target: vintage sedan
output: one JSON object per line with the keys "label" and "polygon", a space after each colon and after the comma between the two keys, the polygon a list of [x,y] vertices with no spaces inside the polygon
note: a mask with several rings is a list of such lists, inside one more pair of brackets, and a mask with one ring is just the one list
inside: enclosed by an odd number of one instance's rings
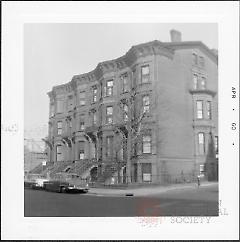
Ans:
{"label": "vintage sedan", "polygon": [[68,186],[63,189],[65,191],[63,192],[70,193],[87,193],[89,189],[88,188],[88,184],[87,184],[83,186],[84,185],[79,185],[69,184],[69,186]]}
{"label": "vintage sedan", "polygon": [[47,191],[52,191],[62,193],[62,192],[71,193],[84,193],[88,192],[89,189],[88,184],[86,181],[86,179],[80,179],[82,178],[78,175],[74,173],[68,173],[62,172],[56,174],[54,179],[49,181],[45,181],[43,184],[43,188]]}
{"label": "vintage sedan", "polygon": [[56,174],[60,180],[64,181],[69,183],[70,184],[62,189],[62,190],[67,193],[87,193],[89,189],[88,183],[87,183],[86,179],[82,179],[79,175],[75,173],[70,173],[62,172]]}
{"label": "vintage sedan", "polygon": [[69,184],[70,183],[59,180],[52,180],[48,181],[45,181],[43,184],[43,189],[47,191],[57,192],[61,193],[65,191],[65,188],[69,186]]}

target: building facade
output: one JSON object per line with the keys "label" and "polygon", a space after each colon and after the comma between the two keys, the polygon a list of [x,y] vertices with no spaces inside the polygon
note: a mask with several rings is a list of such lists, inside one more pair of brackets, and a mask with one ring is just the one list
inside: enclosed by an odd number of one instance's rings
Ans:
{"label": "building facade", "polygon": [[[161,42],[157,40],[132,47],[125,55],[114,60],[99,63],[95,69],[89,73],[73,76],[71,81],[63,85],[55,86],[48,94],[50,100],[49,111],[49,129],[48,138],[44,140],[49,146],[48,161],[56,166],[62,167],[62,171],[72,170],[80,174],[104,180],[115,177],[118,182],[126,182],[126,175],[130,174],[132,182],[155,182],[160,183],[184,180],[190,180],[198,174],[206,177],[210,168],[212,174],[217,173],[217,162],[215,153],[218,149],[218,59],[215,51],[211,50],[200,41],[181,41],[181,33],[175,30],[171,30],[171,42]],[[214,155],[210,157],[210,147],[214,147]]]}

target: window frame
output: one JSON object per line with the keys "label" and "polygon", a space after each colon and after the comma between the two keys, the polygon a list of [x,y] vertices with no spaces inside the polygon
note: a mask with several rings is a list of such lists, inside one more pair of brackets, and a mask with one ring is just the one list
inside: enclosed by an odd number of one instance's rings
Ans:
{"label": "window frame", "polygon": [[96,85],[92,87],[92,96],[93,94],[92,98],[92,102],[95,103],[97,102],[97,97],[98,89]]}
{"label": "window frame", "polygon": [[[63,126],[63,122],[61,121],[57,121],[57,135],[62,135]],[[61,127],[59,127],[59,124],[61,124]],[[59,131],[60,131],[60,132],[59,133]]]}
{"label": "window frame", "polygon": [[[113,95],[113,85],[114,87],[113,79],[109,79],[111,80],[106,81],[106,87],[105,85],[106,89],[105,96],[108,97],[114,96]],[[112,85],[110,86],[108,86],[108,83],[112,83]],[[110,90],[110,95],[109,93]]]}
{"label": "window frame", "polygon": [[[152,152],[152,135],[150,134],[143,134],[142,137],[142,154],[151,154]],[[149,140],[146,140],[146,138],[149,138]],[[149,149],[147,152],[146,149]],[[145,146],[148,145],[147,147]],[[144,139],[145,137],[145,141]]]}
{"label": "window frame", "polygon": [[[85,142],[83,141],[78,141],[79,145],[79,160],[81,160],[85,159]],[[83,155],[83,158],[81,158],[81,155]]]}
{"label": "window frame", "polygon": [[192,53],[192,61],[193,65],[198,65],[198,55],[196,53]]}
{"label": "window frame", "polygon": [[[203,104],[203,100],[197,100],[196,103],[196,115],[197,119],[201,120],[204,119]],[[201,109],[199,109],[198,104],[199,103],[201,103]],[[201,114],[200,116],[198,115]]]}
{"label": "window frame", "polygon": [[[106,124],[112,124],[113,122],[113,106],[107,106],[106,109]],[[108,114],[108,109],[111,108],[112,109],[112,113],[110,114]],[[108,121],[111,119],[111,122]]]}
{"label": "window frame", "polygon": [[[85,154],[84,150],[79,150],[79,160],[84,160],[85,158]],[[81,157],[82,156],[84,157]]]}
{"label": "window frame", "polygon": [[55,109],[54,111],[55,107],[54,109],[54,103],[50,103],[50,117],[54,117]]}
{"label": "window frame", "polygon": [[[86,91],[80,91],[79,94],[79,105],[82,106],[86,105]],[[81,94],[84,94],[84,97],[81,97]]]}
{"label": "window frame", "polygon": [[194,90],[198,90],[199,86],[199,84],[198,77],[199,79],[198,74],[194,73],[193,76],[193,86]]}
{"label": "window frame", "polygon": [[201,89],[205,90],[206,88],[206,77],[202,76],[201,79]]}
{"label": "window frame", "polygon": [[[144,64],[146,65],[141,66],[141,84],[151,83],[150,82],[150,65],[148,64]],[[145,68],[148,67],[148,74],[143,74],[143,69]],[[146,80],[147,78],[147,81],[142,81],[145,80]]]}
{"label": "window frame", "polygon": [[74,100],[73,95],[69,95],[67,99],[67,105],[68,111],[70,111],[74,109]]}
{"label": "window frame", "polygon": [[123,105],[123,121],[126,122],[128,121],[128,113],[129,109],[128,111],[128,106],[125,102]]}
{"label": "window frame", "polygon": [[[62,155],[62,152],[63,151],[58,149],[60,149],[60,146],[62,149],[62,145],[61,144],[57,144],[56,147],[56,161],[60,161],[62,159],[58,159],[59,155]],[[59,151],[60,151],[61,151],[60,153]]]}
{"label": "window frame", "polygon": [[56,113],[61,114],[59,113],[64,113],[64,100],[57,100],[56,103],[57,101],[56,106],[57,106],[56,109],[57,110]]}
{"label": "window frame", "polygon": [[214,145],[216,154],[218,154],[219,150],[219,140],[218,136],[214,136]]}
{"label": "window frame", "polygon": [[212,102],[211,101],[207,101],[206,103],[207,117],[209,120],[212,120]]}
{"label": "window frame", "polygon": [[113,146],[114,136],[110,135],[108,136],[106,136],[106,157],[108,158],[112,158],[113,154],[112,150]]}
{"label": "window frame", "polygon": [[199,65],[202,69],[203,68],[205,67],[205,58],[203,56],[199,56]]}
{"label": "window frame", "polygon": [[128,73],[127,72],[123,74],[122,74],[120,78],[122,81],[122,93],[125,93],[129,91],[129,86],[128,77]]}
{"label": "window frame", "polygon": [[[199,155],[204,155],[206,151],[205,148],[205,133],[203,132],[198,132],[198,151]],[[200,143],[200,135],[202,135],[202,143]],[[201,150],[200,146],[202,146],[203,150],[202,148],[202,153]]]}
{"label": "window frame", "polygon": [[[144,112],[149,113],[150,111],[150,95],[148,94],[146,94],[142,96],[142,102],[143,112],[146,113]],[[143,100],[146,98],[148,98],[148,102],[147,103],[149,104],[146,105],[146,102]]]}

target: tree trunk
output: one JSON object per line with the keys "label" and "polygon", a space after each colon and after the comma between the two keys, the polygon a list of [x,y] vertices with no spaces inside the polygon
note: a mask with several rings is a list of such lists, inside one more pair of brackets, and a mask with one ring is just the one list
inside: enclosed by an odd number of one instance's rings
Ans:
{"label": "tree trunk", "polygon": [[131,182],[131,136],[130,125],[128,125],[128,130],[127,145],[127,162],[126,167],[127,183],[130,184]]}

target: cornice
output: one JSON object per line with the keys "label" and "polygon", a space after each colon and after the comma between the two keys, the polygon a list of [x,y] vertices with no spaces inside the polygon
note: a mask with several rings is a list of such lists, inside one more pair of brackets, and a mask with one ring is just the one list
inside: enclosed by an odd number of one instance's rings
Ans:
{"label": "cornice", "polygon": [[[69,92],[76,89],[76,86],[82,83],[87,83],[99,81],[102,79],[105,73],[120,71],[125,68],[130,68],[138,59],[142,57],[151,56],[155,55],[164,56],[172,60],[174,55],[175,50],[179,49],[194,48],[199,48],[205,53],[217,64],[217,56],[205,45],[200,41],[173,42],[163,42],[156,40],[149,42],[140,44],[132,47],[128,50],[126,54],[118,58],[98,63],[95,69],[87,73],[82,74],[73,76],[72,80],[68,83],[61,85],[53,87],[53,91],[57,93],[59,89],[60,90],[65,92]],[[50,96],[51,92],[47,94]]]}

